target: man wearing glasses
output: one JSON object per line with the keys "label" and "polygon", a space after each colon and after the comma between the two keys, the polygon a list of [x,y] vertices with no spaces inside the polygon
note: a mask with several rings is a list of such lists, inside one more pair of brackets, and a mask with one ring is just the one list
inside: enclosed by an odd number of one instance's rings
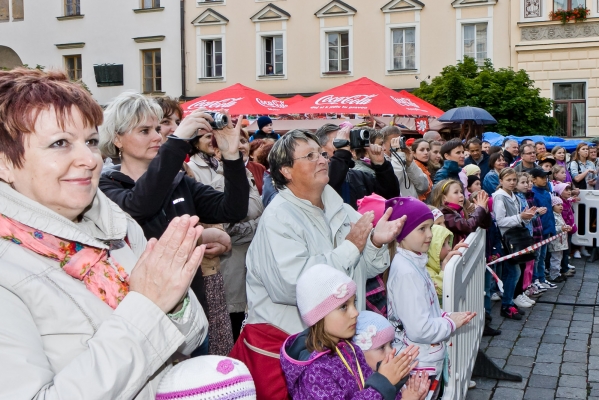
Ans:
{"label": "man wearing glasses", "polygon": [[522,145],[519,152],[521,157],[521,160],[519,164],[515,166],[516,172],[526,172],[530,173],[536,166],[536,160],[537,160],[535,148],[532,144],[526,144]]}

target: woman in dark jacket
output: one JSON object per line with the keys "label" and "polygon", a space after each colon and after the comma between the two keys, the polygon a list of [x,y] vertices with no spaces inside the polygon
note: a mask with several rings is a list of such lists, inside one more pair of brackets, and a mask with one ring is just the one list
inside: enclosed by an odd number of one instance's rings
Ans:
{"label": "woman in dark jacket", "polygon": [[[212,117],[198,110],[184,119],[174,133],[162,144],[162,136],[156,131],[162,116],[162,109],[154,101],[139,94],[129,92],[121,94],[104,111],[104,122],[100,129],[100,149],[105,156],[111,157],[120,156],[121,164],[103,171],[99,186],[106,195],[140,224],[147,238],[160,237],[172,219],[185,214],[197,215],[203,224],[236,223],[247,216],[248,209],[249,187],[244,164],[238,150],[241,124],[234,128],[230,125],[222,130],[213,130],[209,122]],[[180,170],[191,147],[188,141],[194,137],[198,129],[214,133],[223,157],[225,184],[225,192],[220,192],[187,176]],[[203,277],[200,273],[195,276],[191,286],[205,310],[209,313]],[[203,242],[210,242],[209,238],[202,237]]]}

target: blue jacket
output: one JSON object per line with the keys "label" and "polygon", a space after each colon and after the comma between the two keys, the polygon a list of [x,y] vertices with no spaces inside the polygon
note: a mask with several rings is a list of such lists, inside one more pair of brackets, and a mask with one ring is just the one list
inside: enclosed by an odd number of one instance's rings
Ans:
{"label": "blue jacket", "polygon": [[483,182],[485,177],[488,173],[490,170],[489,164],[489,160],[490,156],[485,152],[482,152],[482,160],[478,163],[471,157],[467,157],[465,160],[465,165],[470,165],[470,164],[478,166],[481,170],[481,172],[480,176],[481,182]]}
{"label": "blue jacket", "polygon": [[496,171],[495,170],[491,170],[485,177],[483,181],[482,188],[490,197],[496,191],[498,186],[499,186],[499,177]]}
{"label": "blue jacket", "polygon": [[534,195],[533,204],[538,207],[546,207],[548,212],[540,216],[543,228],[543,235],[556,235],[556,225],[554,215],[552,211],[552,203],[551,194],[548,186],[542,187],[533,186],[532,191]]}
{"label": "blue jacket", "polygon": [[434,185],[441,181],[445,179],[454,179],[460,182],[459,174],[463,168],[460,168],[457,162],[449,160],[445,160],[442,168],[437,171],[434,178]]}
{"label": "blue jacket", "polygon": [[[517,196],[520,200],[521,207],[520,212],[523,212],[528,206],[527,200],[525,194],[523,193],[518,192],[514,192],[515,196]],[[532,218],[528,223],[525,223],[526,228],[530,231],[531,237],[533,234]]]}

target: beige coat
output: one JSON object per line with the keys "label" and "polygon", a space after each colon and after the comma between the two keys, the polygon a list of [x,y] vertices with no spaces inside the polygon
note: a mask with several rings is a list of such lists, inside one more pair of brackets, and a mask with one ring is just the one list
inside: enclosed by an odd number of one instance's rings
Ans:
{"label": "beige coat", "polygon": [[[167,370],[171,367],[170,358],[178,351],[187,355],[203,341],[207,333],[207,321],[203,311],[193,292],[189,291],[190,302],[183,316],[178,319],[171,319],[146,297],[136,292],[130,292],[115,310],[111,308],[87,289],[83,283],[65,273],[56,261],[36,254],[7,240],[0,240],[0,399],[154,399],[158,383]],[[76,224],[18,193],[4,183],[0,183],[0,213],[38,230],[72,241],[110,250],[112,256],[129,274],[147,245],[140,226],[98,190],[91,208],[85,212],[82,222]],[[132,247],[128,247],[124,240],[126,236]]]}
{"label": "beige coat", "polygon": [[[260,217],[264,209],[261,198],[252,173],[246,168],[246,173],[250,187],[248,214],[246,218],[237,224],[225,224],[226,231],[231,236],[232,250],[221,256],[221,272],[223,276],[225,289],[225,296],[227,303],[227,309],[228,313],[244,312],[247,304],[246,293],[246,266],[245,262],[247,251],[256,231]],[[188,165],[194,174],[197,181],[211,186],[217,190],[224,191],[225,181],[221,166],[216,173],[211,169],[199,155],[194,155]]]}

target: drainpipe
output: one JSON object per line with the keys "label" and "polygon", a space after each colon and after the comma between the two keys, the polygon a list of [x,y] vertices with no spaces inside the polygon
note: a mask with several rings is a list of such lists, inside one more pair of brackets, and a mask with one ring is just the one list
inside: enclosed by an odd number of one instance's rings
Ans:
{"label": "drainpipe", "polygon": [[180,0],[180,27],[181,33],[180,31],[181,39],[181,87],[182,93],[181,97],[184,98],[186,97],[186,66],[185,43],[185,39],[184,18],[185,14],[184,5],[184,0]]}

